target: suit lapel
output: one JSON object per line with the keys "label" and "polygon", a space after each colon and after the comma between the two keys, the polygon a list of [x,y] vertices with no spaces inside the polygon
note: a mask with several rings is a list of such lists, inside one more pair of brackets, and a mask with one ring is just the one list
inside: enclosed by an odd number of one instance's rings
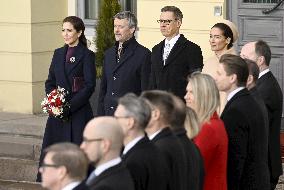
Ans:
{"label": "suit lapel", "polygon": [[[69,63],[71,68],[69,70],[67,74],[68,75],[70,74],[75,67],[79,65],[80,60],[82,59],[84,47],[79,43],[75,50],[74,54],[75,55],[71,56],[75,58],[75,61],[70,63]],[[68,59],[67,61],[69,61]]]}
{"label": "suit lapel", "polygon": [[236,100],[238,98],[242,96],[248,95],[249,93],[247,89],[246,88],[241,90],[233,96],[227,103],[221,115],[222,118],[223,115],[230,106],[230,104]]}
{"label": "suit lapel", "polygon": [[[134,43],[130,43],[126,50],[121,56],[119,63],[116,64],[113,71],[114,72],[120,67],[122,66],[124,62],[132,56],[133,56],[133,55],[138,44],[137,43],[135,40],[136,43],[132,42]],[[116,57],[115,55],[114,57]]]}
{"label": "suit lapel", "polygon": [[117,170],[120,166],[121,168],[121,163],[118,164],[107,169],[97,176],[90,184],[90,186],[94,186],[102,180],[110,175],[112,175],[116,169]]}
{"label": "suit lapel", "polygon": [[179,55],[179,52],[183,50],[183,46],[186,41],[186,38],[181,34],[179,38],[170,52],[170,53],[166,61],[165,66],[172,62],[174,60],[177,55]]}
{"label": "suit lapel", "polygon": [[64,82],[69,89],[65,89],[68,90],[70,93],[71,85],[68,79],[65,67],[66,57],[66,53],[68,49],[68,47],[66,44],[59,52],[59,57],[58,62],[59,70],[62,71],[63,71],[63,77],[62,77]]}

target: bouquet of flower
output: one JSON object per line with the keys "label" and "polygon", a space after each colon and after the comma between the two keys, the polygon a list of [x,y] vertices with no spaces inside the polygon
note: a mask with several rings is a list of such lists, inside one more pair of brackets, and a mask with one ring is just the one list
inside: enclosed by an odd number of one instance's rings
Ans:
{"label": "bouquet of flower", "polygon": [[70,108],[70,104],[67,102],[66,97],[68,95],[68,91],[65,90],[65,89],[58,86],[57,89],[55,89],[48,94],[47,95],[41,103],[41,106],[44,113],[47,113],[55,117],[64,121],[68,120],[68,113]]}

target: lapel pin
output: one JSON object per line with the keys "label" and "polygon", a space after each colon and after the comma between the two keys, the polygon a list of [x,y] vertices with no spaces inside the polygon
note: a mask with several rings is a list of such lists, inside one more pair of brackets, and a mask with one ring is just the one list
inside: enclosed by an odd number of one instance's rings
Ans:
{"label": "lapel pin", "polygon": [[75,61],[75,57],[71,57],[69,61],[71,62],[69,63],[74,63]]}

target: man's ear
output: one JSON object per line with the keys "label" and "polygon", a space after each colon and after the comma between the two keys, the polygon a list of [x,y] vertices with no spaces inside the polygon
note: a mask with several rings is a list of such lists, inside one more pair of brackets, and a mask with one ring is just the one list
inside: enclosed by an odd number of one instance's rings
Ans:
{"label": "man's ear", "polygon": [[236,74],[232,74],[230,77],[230,83],[232,84],[237,83],[237,75]]}
{"label": "man's ear", "polygon": [[248,88],[253,82],[253,76],[251,75],[249,75],[247,80],[246,87]]}
{"label": "man's ear", "polygon": [[60,166],[58,169],[59,175],[59,179],[62,179],[60,180],[64,179],[64,178],[67,174],[67,168],[64,166]]}

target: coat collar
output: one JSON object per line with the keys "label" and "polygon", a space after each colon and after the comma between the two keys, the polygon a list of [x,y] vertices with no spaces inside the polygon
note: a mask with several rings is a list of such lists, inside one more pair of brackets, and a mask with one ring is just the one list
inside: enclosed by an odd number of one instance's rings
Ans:
{"label": "coat collar", "polygon": [[172,136],[173,134],[169,127],[165,127],[167,128],[161,129],[163,130],[152,139],[152,142],[155,142],[159,140],[160,139],[164,138],[165,137]]}
{"label": "coat collar", "polygon": [[[179,38],[171,50],[169,55],[166,61],[165,66],[166,66],[172,62],[174,59],[175,61],[176,56],[180,54],[178,53],[183,50],[184,45],[187,41],[188,40],[184,37],[183,33],[182,35],[181,33]],[[165,38],[163,41],[159,43],[159,50],[161,53],[159,60],[160,60],[160,64],[164,65],[163,60],[163,50],[165,43]]]}
{"label": "coat collar", "polygon": [[140,148],[140,147],[147,146],[148,146],[147,143],[151,143],[147,136],[144,137],[137,142],[126,154],[122,156],[122,160],[124,160],[128,158],[132,153],[133,152]]}
{"label": "coat collar", "polygon": [[233,102],[237,99],[243,96],[245,96],[249,95],[249,91],[245,88],[241,90],[234,95],[227,103],[225,107],[223,113],[222,111],[222,116],[228,108],[232,102]]}
{"label": "coat collar", "polygon": [[[124,52],[121,56],[119,63],[118,64],[116,60],[115,60],[113,60],[115,64],[114,69],[113,67],[113,72],[114,72],[124,64],[122,63],[124,63],[134,54],[136,49],[138,45],[138,43],[134,37],[132,38],[127,42],[124,42],[128,44],[122,47],[124,47],[126,48],[122,51]],[[113,51],[113,55],[114,53],[113,57],[116,59],[116,47],[114,45]]]}
{"label": "coat collar", "polygon": [[[69,75],[71,73],[74,68],[77,68],[75,67],[79,65],[78,64],[82,58],[83,56],[83,52],[85,47],[80,43],[79,43],[75,49],[74,53],[72,57],[76,58],[74,59],[76,60],[72,63],[69,63],[71,68],[69,69],[68,73],[65,74]],[[67,49],[66,51],[68,50],[68,46],[66,47]],[[66,53],[65,51],[65,55],[66,57]],[[65,61],[64,64],[66,61],[65,59]]]}

